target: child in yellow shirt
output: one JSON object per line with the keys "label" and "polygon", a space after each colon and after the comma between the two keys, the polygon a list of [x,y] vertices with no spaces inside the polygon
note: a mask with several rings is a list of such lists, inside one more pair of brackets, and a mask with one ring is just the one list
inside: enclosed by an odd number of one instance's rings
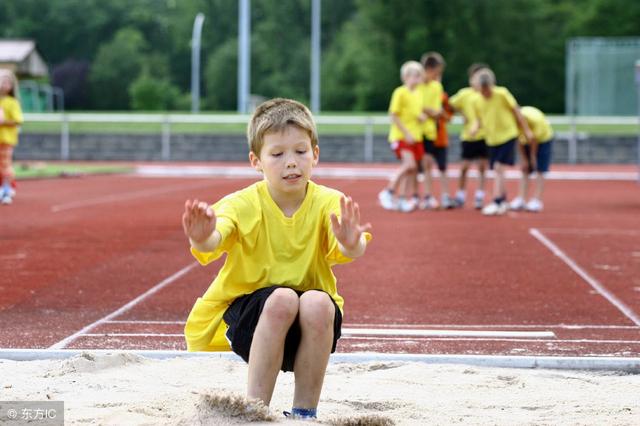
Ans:
{"label": "child in yellow shirt", "polygon": [[[510,202],[510,209],[515,210],[520,210],[524,209],[531,212],[539,212],[543,210],[542,196],[544,187],[544,178],[550,167],[552,153],[553,131],[551,126],[542,111],[532,106],[526,106],[521,108],[522,114],[526,120],[533,134],[533,138],[529,143],[522,132],[519,136],[519,143],[522,174],[519,187],[519,195]],[[535,172],[537,173],[536,180],[536,185],[533,196],[528,202],[525,202],[527,196],[528,188],[529,175]]]}
{"label": "child in yellow shirt", "polygon": [[6,205],[11,204],[15,195],[15,176],[12,164],[13,151],[18,142],[18,127],[23,123],[23,116],[18,97],[18,86],[16,77],[12,72],[5,70],[0,70],[0,204]]}
{"label": "child in yellow shirt", "polygon": [[476,123],[470,137],[475,137],[480,127],[484,130],[485,138],[489,151],[489,167],[495,171],[493,191],[493,202],[485,206],[482,210],[483,215],[500,215],[506,213],[508,206],[506,198],[505,172],[507,167],[515,165],[515,146],[521,130],[527,140],[531,140],[533,136],[526,121],[520,112],[520,108],[515,99],[508,89],[495,84],[495,76],[489,68],[485,68],[478,71],[475,75],[480,92],[482,96],[476,101],[477,115]]}
{"label": "child in yellow shirt", "polygon": [[378,200],[382,207],[388,210],[398,210],[404,212],[412,212],[417,206],[417,202],[411,197],[415,189],[417,167],[423,158],[424,152],[422,141],[422,127],[420,121],[423,103],[422,93],[419,87],[423,77],[422,65],[415,61],[407,61],[402,66],[400,72],[403,85],[396,88],[392,94],[389,109],[391,124],[388,140],[391,148],[401,162],[400,167],[391,179],[384,190],[379,193]]}
{"label": "child in yellow shirt", "polygon": [[293,418],[314,418],[330,353],[334,352],[341,330],[343,299],[337,292],[336,279],[331,270],[332,265],[348,262],[364,254],[370,235],[370,224],[361,225],[359,205],[338,191],[312,182],[310,176],[319,156],[317,130],[310,112],[304,105],[289,99],[274,99],[259,105],[248,126],[251,166],[264,175],[263,180],[223,198],[212,206],[197,200],[186,200],[182,224],[191,245],[191,252],[201,264],[206,265],[226,253],[226,261],[206,293],[196,301],[184,327],[188,351],[232,350],[249,364],[247,397],[260,399],[269,406],[279,370],[295,372],[295,392],[292,412]]}

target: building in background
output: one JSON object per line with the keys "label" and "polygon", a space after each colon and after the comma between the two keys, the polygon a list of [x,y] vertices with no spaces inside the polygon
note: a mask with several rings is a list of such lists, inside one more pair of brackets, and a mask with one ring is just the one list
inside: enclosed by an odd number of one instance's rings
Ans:
{"label": "building in background", "polygon": [[37,50],[35,40],[25,39],[0,39],[0,68],[8,69],[15,73],[20,81],[20,89],[21,103],[24,110],[28,112],[38,112],[58,110],[64,110],[64,98],[63,91],[48,84],[49,78],[49,72],[47,64]]}

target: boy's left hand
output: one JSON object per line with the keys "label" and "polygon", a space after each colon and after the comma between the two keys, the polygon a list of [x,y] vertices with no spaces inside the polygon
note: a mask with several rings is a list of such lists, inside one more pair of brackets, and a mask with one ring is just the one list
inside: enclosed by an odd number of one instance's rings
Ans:
{"label": "boy's left hand", "polygon": [[351,252],[358,251],[362,233],[371,230],[371,224],[360,225],[360,212],[358,204],[353,201],[351,197],[342,196],[340,200],[341,214],[340,220],[333,212],[330,217],[333,231],[335,236],[338,241],[346,251]]}

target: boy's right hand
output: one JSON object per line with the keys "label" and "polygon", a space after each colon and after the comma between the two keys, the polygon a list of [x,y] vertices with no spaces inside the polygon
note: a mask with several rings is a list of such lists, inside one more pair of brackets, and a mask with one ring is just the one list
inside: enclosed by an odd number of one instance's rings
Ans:
{"label": "boy's right hand", "polygon": [[217,218],[212,208],[205,202],[199,202],[197,199],[192,201],[188,199],[185,203],[185,211],[182,217],[182,223],[185,234],[188,238],[197,243],[202,243],[208,239],[211,236],[215,229]]}

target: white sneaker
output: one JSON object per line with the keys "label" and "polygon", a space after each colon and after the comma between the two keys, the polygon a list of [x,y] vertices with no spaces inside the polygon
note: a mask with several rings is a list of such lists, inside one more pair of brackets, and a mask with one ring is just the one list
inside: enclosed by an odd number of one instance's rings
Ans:
{"label": "white sneaker", "polygon": [[454,201],[446,194],[444,194],[443,196],[442,194],[442,199],[441,204],[443,209],[451,209],[455,207],[456,205]]}
{"label": "white sneaker", "polygon": [[478,210],[482,209],[484,204],[484,199],[485,195],[484,191],[478,190],[476,190],[474,198],[474,207]]}
{"label": "white sneaker", "polygon": [[422,210],[434,210],[438,208],[439,206],[437,200],[432,196],[426,196],[419,204],[419,208]]}
{"label": "white sneaker", "polygon": [[523,198],[518,196],[519,197],[514,198],[509,204],[509,209],[512,210],[518,211],[523,209],[524,207],[525,209],[525,202]]}
{"label": "white sneaker", "polygon": [[378,199],[380,204],[384,209],[389,210],[396,210],[396,204],[394,200],[394,198],[390,191],[386,189],[385,189],[378,194]]}
{"label": "white sneaker", "polygon": [[466,196],[466,192],[462,190],[458,190],[455,196],[454,202],[456,207],[463,207],[465,203]]}
{"label": "white sneaker", "polygon": [[491,216],[498,215],[502,215],[506,213],[507,209],[507,203],[503,202],[499,204],[495,202],[492,202],[484,207],[482,210],[482,214],[485,215]]}
{"label": "white sneaker", "polygon": [[543,209],[543,204],[541,200],[535,198],[531,198],[525,207],[526,211],[533,212],[541,212]]}
{"label": "white sneaker", "polygon": [[411,212],[417,208],[417,204],[413,198],[409,199],[407,199],[403,197],[402,196],[399,200],[398,205],[398,210],[404,213],[408,213]]}
{"label": "white sneaker", "polygon": [[9,194],[5,194],[0,200],[0,204],[7,205],[11,204],[12,202],[12,198]]}

